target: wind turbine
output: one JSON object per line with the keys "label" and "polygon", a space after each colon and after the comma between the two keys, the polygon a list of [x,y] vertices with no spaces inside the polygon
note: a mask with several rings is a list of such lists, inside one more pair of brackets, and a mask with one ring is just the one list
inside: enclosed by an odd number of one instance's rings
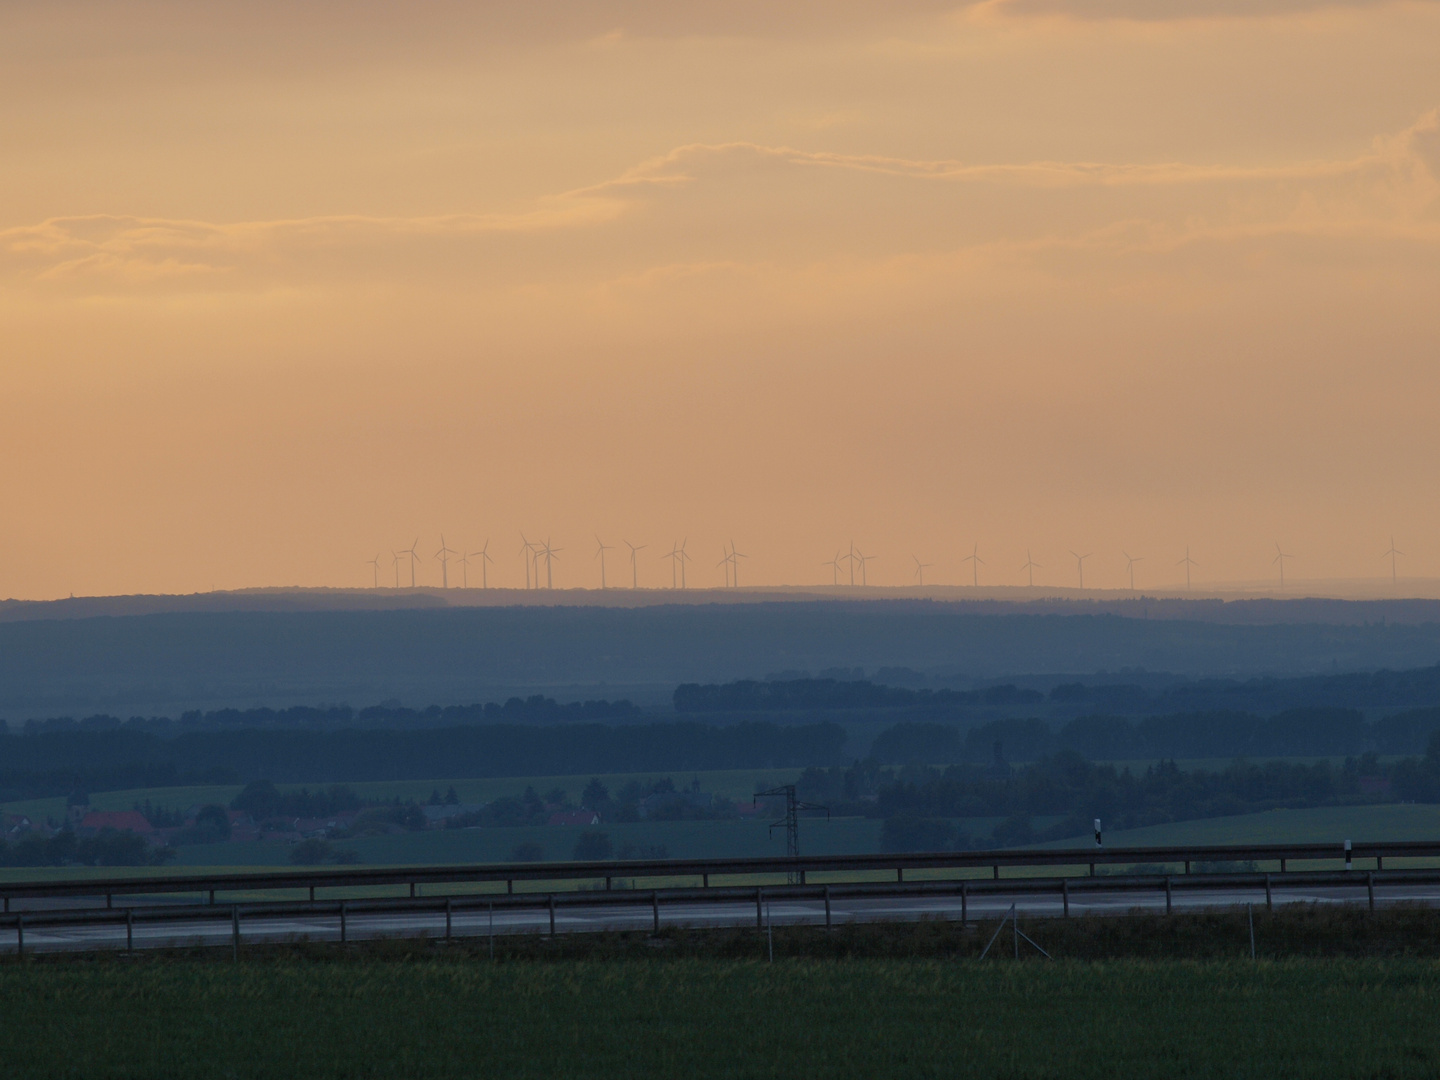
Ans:
{"label": "wind turbine", "polygon": [[919,584],[922,588],[924,585],[923,571],[927,568],[933,566],[933,564],[923,563],[912,553],[912,557],[916,566],[916,576]]}
{"label": "wind turbine", "polygon": [[417,550],[418,546],[418,536],[412,545],[412,548],[407,551],[402,553],[408,556],[410,561],[411,587],[413,590],[416,586],[416,564],[421,560]]}
{"label": "wind turbine", "polygon": [[855,546],[852,539],[849,545],[849,549],[847,553],[840,557],[840,560],[846,562],[849,570],[850,586],[854,588],[855,582],[855,565],[858,560]]}
{"label": "wind turbine", "polygon": [[488,549],[489,539],[488,537],[480,550],[469,554],[472,556],[479,556],[481,560],[482,580],[482,589],[488,589],[488,571],[487,564],[493,562],[493,558],[488,555]]}
{"label": "wind turbine", "polygon": [[862,582],[862,586],[868,587],[868,577],[866,572],[868,562],[878,557],[872,555],[866,555],[857,550],[856,557],[860,564]]}
{"label": "wind turbine", "polygon": [[442,534],[441,538],[442,542],[441,549],[437,552],[435,557],[442,562],[442,588],[448,588],[448,560],[451,555],[456,555],[460,553],[448,548]]}
{"label": "wind turbine", "polygon": [[380,565],[380,556],[378,553],[375,558],[367,562],[366,565],[372,565],[373,569],[373,587],[378,589],[378,573]]}
{"label": "wind turbine", "polygon": [[538,557],[536,553],[537,545],[529,541],[522,531],[522,546],[520,553],[525,558],[526,578],[526,590],[532,589],[531,580],[531,568],[532,562],[536,562],[535,573],[536,584],[538,588]]}
{"label": "wind turbine", "polygon": [[1280,574],[1280,586],[1283,591],[1285,585],[1284,574],[1285,564],[1285,560],[1294,556],[1284,553],[1277,542],[1275,546],[1277,554],[1276,557],[1272,560],[1272,564],[1278,563]]}
{"label": "wind turbine", "polygon": [[1189,545],[1187,545],[1184,558],[1178,561],[1176,565],[1184,565],[1186,574],[1186,585],[1187,591],[1191,591],[1191,568],[1198,564],[1191,558]]}
{"label": "wind turbine", "polygon": [[730,555],[732,563],[733,587],[738,589],[738,560],[748,558],[748,555],[744,553],[739,553],[732,538],[730,542]]}
{"label": "wind turbine", "polygon": [[672,543],[672,550],[661,557],[670,559],[672,565],[672,590],[678,588],[678,570],[679,546]]}
{"label": "wind turbine", "polygon": [[601,586],[602,590],[606,589],[605,554],[606,550],[613,550],[613,546],[608,546],[603,543],[597,535],[597,551],[596,556],[600,562],[601,580]]}
{"label": "wind turbine", "polygon": [[722,545],[722,560],[716,564],[717,569],[723,567],[725,578],[725,586],[727,589],[731,587],[731,574],[732,560],[730,551],[728,547]]}
{"label": "wind turbine", "polygon": [[677,559],[679,563],[680,573],[680,585],[681,589],[686,589],[686,565],[692,559],[685,550],[688,543],[688,537],[680,545],[677,554]]}
{"label": "wind turbine", "polygon": [[538,559],[543,556],[546,564],[547,579],[546,590],[553,590],[553,561],[562,549],[553,549],[548,538],[537,554],[537,587],[538,585]]}
{"label": "wind turbine", "polygon": [[399,589],[400,585],[399,566],[403,552],[399,551],[392,551],[392,563],[394,568],[395,580],[394,588]]}
{"label": "wind turbine", "polygon": [[1029,587],[1033,589],[1033,570],[1037,568],[1044,568],[1039,564],[1035,563],[1031,555],[1030,549],[1027,549],[1027,561],[1020,569],[1028,571],[1029,577]]}
{"label": "wind turbine", "polygon": [[468,590],[468,564],[470,560],[470,555],[462,552],[456,561],[462,567],[462,589]]}
{"label": "wind turbine", "polygon": [[1077,559],[1077,565],[1079,577],[1079,589],[1083,591],[1084,586],[1083,581],[1083,561],[1091,556],[1091,552],[1084,555],[1079,555],[1072,550],[1070,553]]}
{"label": "wind turbine", "polygon": [[625,542],[630,551],[630,560],[632,568],[632,589],[638,589],[638,573],[637,554],[639,550],[642,550],[649,545],[634,545],[627,540]]}
{"label": "wind turbine", "polygon": [[978,565],[983,565],[985,561],[978,556],[978,543],[975,543],[972,554],[963,558],[962,562],[968,561],[972,563],[972,586],[978,587]]}
{"label": "wind turbine", "polygon": [[1381,556],[1381,558],[1390,558],[1392,562],[1392,586],[1398,586],[1398,581],[1397,558],[1406,554],[1395,548],[1393,534],[1390,539],[1390,547],[1388,551]]}
{"label": "wind turbine", "polygon": [[823,568],[827,566],[832,568],[832,585],[838,586],[838,576],[840,568],[841,558],[841,553],[837,550],[836,556],[830,561],[820,564]]}
{"label": "wind turbine", "polygon": [[1144,561],[1143,557],[1130,557],[1127,552],[1122,552],[1127,562],[1127,571],[1129,575],[1131,592],[1135,593],[1134,564],[1140,561]]}

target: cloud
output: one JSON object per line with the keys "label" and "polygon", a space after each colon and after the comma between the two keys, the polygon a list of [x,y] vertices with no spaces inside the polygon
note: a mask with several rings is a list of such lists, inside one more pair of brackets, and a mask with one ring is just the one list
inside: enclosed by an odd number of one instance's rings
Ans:
{"label": "cloud", "polygon": [[422,282],[436,290],[485,282],[501,289],[586,287],[611,280],[644,281],[659,267],[668,281],[688,281],[684,267],[799,266],[829,260],[887,261],[900,256],[962,250],[1021,253],[1043,250],[1157,256],[1203,244],[1257,244],[1269,238],[1308,236],[1330,246],[1379,241],[1435,244],[1440,190],[1440,112],[1434,111],[1351,158],[1259,165],[1047,161],[995,164],[828,152],[746,142],[685,145],[640,163],[609,180],[538,200],[524,212],[402,217],[335,216],[227,223],[106,215],[58,218],[0,232],[0,279],[21,287],[89,293],[327,287],[360,279],[399,285]]}

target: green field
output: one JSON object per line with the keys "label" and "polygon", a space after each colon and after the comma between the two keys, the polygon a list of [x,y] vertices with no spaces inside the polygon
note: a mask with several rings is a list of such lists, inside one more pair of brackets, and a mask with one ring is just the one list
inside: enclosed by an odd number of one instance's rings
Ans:
{"label": "green field", "polygon": [[1432,961],[1317,960],[1274,962],[956,962],[952,960],[719,960],[509,961],[411,956],[401,960],[292,958],[231,964],[189,960],[0,964],[6,1075],[30,1079],[143,1077],[504,1077],[883,1078],[899,1077],[1254,1078],[1434,1077],[1440,1070],[1440,966]]}
{"label": "green field", "polygon": [[[1379,805],[1278,810],[1238,816],[1194,820],[1127,830],[1105,831],[1106,846],[1149,846],[1276,843],[1341,843],[1346,839],[1370,841],[1391,841],[1440,839],[1440,804],[1383,804]],[[1047,847],[1074,847],[1076,842],[1067,840]]]}

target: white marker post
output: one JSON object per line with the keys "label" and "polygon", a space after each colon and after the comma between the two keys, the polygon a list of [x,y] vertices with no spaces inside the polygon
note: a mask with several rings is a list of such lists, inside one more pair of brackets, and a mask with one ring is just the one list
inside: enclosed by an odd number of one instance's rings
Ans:
{"label": "white marker post", "polygon": [[[1097,847],[1102,846],[1102,826],[1100,818],[1096,818],[1093,822],[1095,843]],[[1348,840],[1347,842],[1347,850],[1348,848]]]}

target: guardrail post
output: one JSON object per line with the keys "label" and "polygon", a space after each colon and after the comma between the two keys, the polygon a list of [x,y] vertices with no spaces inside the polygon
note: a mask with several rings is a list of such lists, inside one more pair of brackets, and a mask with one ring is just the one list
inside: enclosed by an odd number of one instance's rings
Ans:
{"label": "guardrail post", "polygon": [[447,897],[445,903],[445,940],[450,940],[452,936],[452,902],[451,898]]}
{"label": "guardrail post", "polygon": [[1095,876],[1095,863],[1091,862],[1089,865],[1089,876]]}
{"label": "guardrail post", "polygon": [[[209,899],[208,901],[210,905],[215,905],[215,890],[210,888],[209,893]],[[109,906],[108,897],[107,898],[107,907]]]}
{"label": "guardrail post", "polygon": [[961,920],[962,930],[968,923],[968,883],[962,880],[960,888],[961,908]]}
{"label": "guardrail post", "polygon": [[612,888],[612,876],[605,876],[605,890],[609,892]]}
{"label": "guardrail post", "polygon": [[107,892],[106,897],[106,906],[107,910],[112,909],[113,906],[112,901],[113,898],[111,894]]}
{"label": "guardrail post", "polygon": [[831,904],[830,887],[827,883],[824,888],[825,925],[828,930],[832,925],[832,913]]}
{"label": "guardrail post", "polygon": [[416,898],[416,883],[412,881],[409,884],[409,895],[410,899]]}
{"label": "guardrail post", "polygon": [[654,890],[652,894],[653,933],[659,934],[660,926],[660,920],[658,894],[658,890]]}
{"label": "guardrail post", "polygon": [[1370,912],[1374,913],[1375,907],[1374,880],[1373,872],[1367,872],[1367,882],[1368,904]]}
{"label": "guardrail post", "polygon": [[806,885],[806,870],[802,868],[799,871],[799,885]]}
{"label": "guardrail post", "polygon": [[5,896],[3,905],[4,907],[4,913],[8,914],[10,909],[10,900],[9,896]]}
{"label": "guardrail post", "polygon": [[549,897],[548,907],[549,915],[549,930],[550,936],[554,936],[556,932],[555,903],[555,897],[552,892]]}
{"label": "guardrail post", "polygon": [[1383,855],[1376,855],[1376,870],[1383,870]]}
{"label": "guardrail post", "polygon": [[1068,918],[1070,914],[1069,906],[1068,887],[1068,879],[1062,879],[1062,891],[1063,913],[1064,917]]}
{"label": "guardrail post", "polygon": [[17,915],[16,923],[17,937],[17,957],[23,957],[24,943],[24,931],[23,912]]}
{"label": "guardrail post", "polygon": [[1000,875],[999,868],[998,864],[993,867],[993,876],[994,880],[999,880]]}
{"label": "guardrail post", "polygon": [[1285,858],[1280,858],[1280,872],[1283,874],[1287,872],[1287,864],[1288,860]]}
{"label": "guardrail post", "polygon": [[513,885],[514,884],[513,879],[507,879],[507,894],[513,894],[514,890]]}
{"label": "guardrail post", "polygon": [[343,945],[347,940],[347,909],[346,902],[342,900],[340,903],[339,915],[340,925],[340,941]]}
{"label": "guardrail post", "polygon": [[1271,875],[1265,874],[1265,891],[1267,912],[1273,912],[1273,905],[1271,883]]}
{"label": "guardrail post", "polygon": [[763,901],[763,888],[757,887],[756,892],[756,925],[758,931],[764,928],[762,901]]}
{"label": "guardrail post", "polygon": [[309,902],[313,904],[315,900],[315,886],[311,885],[309,888]]}
{"label": "guardrail post", "polygon": [[707,888],[709,887],[709,874],[705,872],[702,876],[702,887]]}
{"label": "guardrail post", "polygon": [[1166,912],[1167,916],[1172,914],[1173,910],[1172,901],[1172,894],[1171,877],[1166,875],[1164,882],[1166,901]]}
{"label": "guardrail post", "polygon": [[1186,859],[1184,863],[1184,873],[1188,876],[1191,872],[1191,860]]}
{"label": "guardrail post", "polygon": [[240,924],[238,910],[238,905],[232,905],[232,960],[238,961],[238,953],[240,942]]}
{"label": "guardrail post", "polygon": [[1344,842],[1344,848],[1345,870],[1349,872],[1352,868],[1352,841],[1347,838]]}
{"label": "guardrail post", "polygon": [[127,908],[126,917],[126,948],[127,952],[133,952],[133,911]]}

